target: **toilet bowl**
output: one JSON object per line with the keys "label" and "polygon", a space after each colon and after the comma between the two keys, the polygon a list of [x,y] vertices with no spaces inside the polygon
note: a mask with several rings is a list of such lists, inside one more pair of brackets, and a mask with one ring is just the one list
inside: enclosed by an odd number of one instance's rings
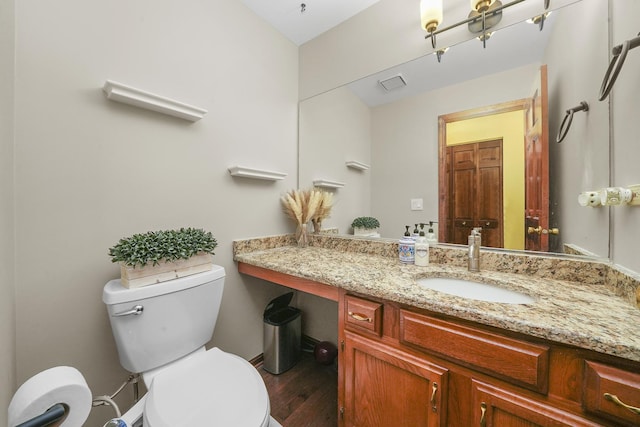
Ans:
{"label": "toilet bowl", "polygon": [[270,415],[269,397],[264,382],[255,367],[242,358],[215,347],[205,351],[205,344],[211,339],[220,307],[225,274],[223,267],[216,266],[210,271],[140,288],[131,289],[123,287],[119,280],[113,280],[104,285],[103,301],[106,305],[121,364],[128,371],[141,374],[148,391],[121,419],[127,427],[191,427],[196,426],[273,427],[281,426]]}
{"label": "toilet bowl", "polygon": [[154,377],[144,405],[144,427],[212,426],[244,426],[267,427],[270,422],[270,408],[268,395],[261,377],[255,368],[242,358],[225,352],[217,348],[213,348],[194,357],[188,362],[162,372]]}

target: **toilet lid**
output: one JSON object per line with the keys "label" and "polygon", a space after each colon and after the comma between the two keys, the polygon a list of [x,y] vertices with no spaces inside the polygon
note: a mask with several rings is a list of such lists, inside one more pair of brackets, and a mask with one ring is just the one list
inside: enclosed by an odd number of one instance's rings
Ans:
{"label": "toilet lid", "polygon": [[216,348],[198,354],[182,364],[160,373],[154,378],[147,396],[144,412],[144,425],[151,427],[194,427],[222,426],[253,427],[268,426],[270,409],[268,395],[263,381],[257,370],[249,363],[240,357],[224,352]]}

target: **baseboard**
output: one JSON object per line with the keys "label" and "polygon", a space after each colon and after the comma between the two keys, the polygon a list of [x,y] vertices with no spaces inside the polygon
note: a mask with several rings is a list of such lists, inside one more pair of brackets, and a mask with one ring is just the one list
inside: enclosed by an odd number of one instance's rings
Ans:
{"label": "baseboard", "polygon": [[[301,345],[302,351],[309,352],[313,352],[316,344],[321,341],[316,339],[309,336],[303,334],[301,337]],[[248,361],[252,364],[252,365],[257,368],[263,365],[264,359],[264,353],[261,353]]]}

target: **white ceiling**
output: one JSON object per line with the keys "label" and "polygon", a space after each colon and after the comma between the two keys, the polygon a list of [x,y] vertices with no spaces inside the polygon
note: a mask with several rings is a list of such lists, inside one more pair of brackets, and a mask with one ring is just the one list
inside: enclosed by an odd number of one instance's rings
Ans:
{"label": "white ceiling", "polygon": [[[473,39],[451,47],[442,57],[440,64],[433,53],[371,75],[351,83],[347,86],[370,107],[392,102],[418,93],[427,92],[440,88],[541,61],[549,39],[555,16],[551,14],[545,24],[544,31],[539,31],[538,26],[524,22],[497,31],[486,43],[486,48],[483,48],[481,41]],[[408,85],[388,92],[378,82],[400,73]]]}
{"label": "white ceiling", "polygon": [[[242,0],[248,7],[278,30],[294,43],[299,46],[332,28],[379,1],[378,0],[247,0]],[[306,5],[303,13],[301,9],[302,4]]]}
{"label": "white ceiling", "polygon": [[[554,20],[552,14],[545,24],[544,31],[539,31],[536,25],[527,24],[521,21],[542,12],[542,1],[525,1],[509,9],[507,14],[510,19],[505,19],[495,28],[501,28],[487,43],[487,48],[483,50],[481,41],[473,40],[462,43],[448,40],[446,34],[454,40],[458,31],[469,35],[466,26],[457,28],[438,38],[438,46],[452,46],[443,57],[439,64],[435,56],[430,54],[361,79],[347,86],[369,106],[379,105],[412,95],[521,66],[538,62],[542,57]],[[244,4],[299,46],[336,26],[381,0],[242,0]],[[444,6],[446,26],[465,18],[469,8],[468,0],[445,0]],[[407,82],[407,86],[393,91],[384,91],[378,82],[400,73]],[[552,0],[552,6],[559,9],[580,0]],[[301,3],[305,3],[305,12],[301,10]],[[419,18],[418,13],[415,20],[418,26]],[[418,11],[419,0],[415,0]]]}

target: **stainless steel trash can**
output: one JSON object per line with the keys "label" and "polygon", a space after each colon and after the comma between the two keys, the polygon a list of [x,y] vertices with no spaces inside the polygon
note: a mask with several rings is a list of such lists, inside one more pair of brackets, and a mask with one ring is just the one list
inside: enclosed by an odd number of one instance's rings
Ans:
{"label": "stainless steel trash can", "polygon": [[289,292],[274,299],[266,306],[263,318],[264,322],[263,333],[263,368],[267,371],[273,374],[279,374],[285,372],[296,364],[300,358],[301,344],[301,311],[297,308],[288,306],[293,296],[293,292]]}

